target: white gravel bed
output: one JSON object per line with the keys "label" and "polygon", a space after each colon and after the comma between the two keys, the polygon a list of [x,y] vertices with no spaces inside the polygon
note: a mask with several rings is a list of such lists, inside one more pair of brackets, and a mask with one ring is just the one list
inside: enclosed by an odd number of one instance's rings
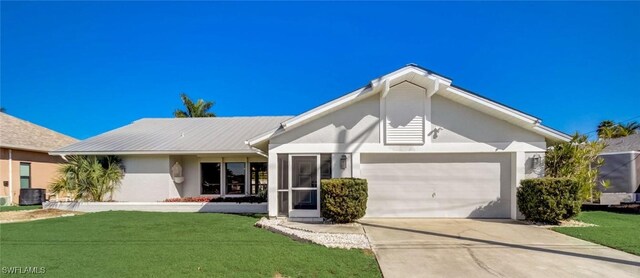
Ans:
{"label": "white gravel bed", "polygon": [[328,233],[323,233],[313,232],[290,228],[281,225],[285,220],[261,218],[255,225],[258,227],[266,229],[292,238],[299,241],[310,242],[332,248],[336,248],[349,249],[353,248],[358,249],[370,249],[370,245],[367,237],[363,234]]}
{"label": "white gravel bed", "polygon": [[588,223],[587,223],[575,220],[562,220],[558,225],[539,223],[525,220],[524,223],[535,226],[536,227],[544,228],[549,229],[547,228],[562,227],[595,227],[599,225]]}

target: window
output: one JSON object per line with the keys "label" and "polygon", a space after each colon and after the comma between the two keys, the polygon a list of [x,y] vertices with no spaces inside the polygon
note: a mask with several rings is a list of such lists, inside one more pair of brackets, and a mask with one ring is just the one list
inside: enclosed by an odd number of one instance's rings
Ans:
{"label": "window", "polygon": [[258,163],[250,163],[250,194],[255,195],[259,193],[267,190],[268,186],[268,163],[264,162]]}
{"label": "window", "polygon": [[245,194],[245,181],[246,173],[245,175],[246,168],[246,164],[243,162],[231,162],[225,164],[226,174],[226,194]]}
{"label": "window", "polygon": [[31,188],[31,164],[29,163],[20,163],[20,188]]}
{"label": "window", "polygon": [[220,163],[201,163],[201,194],[220,194],[221,184],[221,180]]}

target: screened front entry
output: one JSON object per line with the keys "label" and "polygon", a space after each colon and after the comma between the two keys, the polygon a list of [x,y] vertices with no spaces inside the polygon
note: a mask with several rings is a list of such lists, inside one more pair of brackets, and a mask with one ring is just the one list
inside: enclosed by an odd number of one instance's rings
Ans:
{"label": "screened front entry", "polygon": [[318,217],[320,206],[319,201],[320,159],[320,155],[292,155],[290,158],[290,179],[291,189],[290,208],[289,217]]}

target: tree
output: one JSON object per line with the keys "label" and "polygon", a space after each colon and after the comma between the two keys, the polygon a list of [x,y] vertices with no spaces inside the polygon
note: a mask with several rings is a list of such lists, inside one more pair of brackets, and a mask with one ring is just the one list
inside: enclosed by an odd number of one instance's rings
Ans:
{"label": "tree", "polygon": [[545,157],[545,174],[547,177],[560,178],[571,178],[580,184],[580,196],[582,200],[589,200],[593,203],[594,197],[599,196],[598,186],[598,176],[599,168],[603,163],[603,159],[598,156],[605,147],[604,141],[589,141],[586,135],[575,134],[569,142],[564,142],[548,148]]}
{"label": "tree", "polygon": [[186,111],[178,109],[174,110],[174,116],[177,118],[207,117],[216,117],[215,113],[209,111],[215,103],[211,101],[204,101],[203,99],[199,99],[194,103],[185,93],[181,93],[181,99],[186,109]]}
{"label": "tree", "polygon": [[597,130],[598,138],[604,139],[615,138],[623,137],[638,133],[640,130],[640,124],[635,121],[630,122],[626,124],[622,123],[615,123],[609,120],[606,120],[601,122],[598,126]]}
{"label": "tree", "polygon": [[61,165],[58,171],[58,176],[50,186],[52,192],[58,194],[64,192],[72,194],[75,200],[96,201],[102,201],[108,192],[111,200],[114,191],[119,185],[124,175],[122,167],[121,161],[118,157],[112,156],[99,157],[93,156],[83,156],[73,155],[67,157],[67,163]]}

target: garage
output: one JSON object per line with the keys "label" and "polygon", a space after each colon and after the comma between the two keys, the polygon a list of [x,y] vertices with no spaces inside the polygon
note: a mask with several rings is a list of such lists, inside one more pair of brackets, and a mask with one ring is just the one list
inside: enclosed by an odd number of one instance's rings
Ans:
{"label": "garage", "polygon": [[390,154],[361,154],[361,176],[369,181],[369,196],[366,217],[449,218],[510,218],[511,183],[511,170],[510,155],[506,153],[496,153],[482,154],[478,153],[432,154]]}

